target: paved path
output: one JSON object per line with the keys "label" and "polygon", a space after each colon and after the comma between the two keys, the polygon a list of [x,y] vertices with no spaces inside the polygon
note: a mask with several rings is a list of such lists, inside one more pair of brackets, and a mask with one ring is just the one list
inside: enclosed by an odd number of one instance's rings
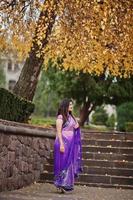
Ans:
{"label": "paved path", "polygon": [[54,185],[50,184],[37,183],[30,186],[17,190],[5,192],[0,193],[0,200],[133,200],[133,190],[127,189],[123,190],[125,189],[106,188],[91,187],[83,186],[75,186],[75,188],[72,194],[58,194]]}

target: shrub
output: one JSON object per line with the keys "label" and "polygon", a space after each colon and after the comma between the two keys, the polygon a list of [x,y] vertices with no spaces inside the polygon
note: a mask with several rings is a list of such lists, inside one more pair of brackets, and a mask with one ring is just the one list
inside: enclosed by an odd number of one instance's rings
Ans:
{"label": "shrub", "polygon": [[125,130],[128,132],[133,132],[133,122],[126,122],[125,126]]}
{"label": "shrub", "polygon": [[126,123],[128,122],[132,122],[133,118],[133,102],[128,102],[121,104],[117,109],[117,114],[118,126],[118,130],[123,131],[127,130],[126,129]]}
{"label": "shrub", "polygon": [[97,125],[106,125],[106,122],[108,118],[108,114],[106,112],[103,107],[97,107],[94,114],[92,116],[92,123],[96,124]]}
{"label": "shrub", "polygon": [[114,130],[116,119],[116,118],[114,114],[113,114],[109,117],[108,118],[108,119],[106,123],[107,127],[113,128]]}
{"label": "shrub", "polygon": [[33,103],[15,95],[9,91],[3,88],[0,88],[0,118],[3,119],[7,120],[20,122],[24,122],[28,121],[28,119],[31,114],[34,110],[34,105]]}

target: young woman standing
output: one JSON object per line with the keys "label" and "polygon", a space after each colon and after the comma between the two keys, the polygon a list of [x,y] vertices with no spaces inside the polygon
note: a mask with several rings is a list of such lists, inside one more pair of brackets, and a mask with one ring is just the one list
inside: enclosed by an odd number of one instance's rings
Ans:
{"label": "young woman standing", "polygon": [[54,184],[60,192],[64,193],[72,191],[74,188],[74,181],[75,179],[82,170],[81,161],[82,157],[81,146],[81,141],[80,130],[79,125],[72,113],[73,108],[73,104],[72,100],[64,99],[61,103],[59,107],[56,122],[56,126],[57,132],[55,141],[54,146]]}

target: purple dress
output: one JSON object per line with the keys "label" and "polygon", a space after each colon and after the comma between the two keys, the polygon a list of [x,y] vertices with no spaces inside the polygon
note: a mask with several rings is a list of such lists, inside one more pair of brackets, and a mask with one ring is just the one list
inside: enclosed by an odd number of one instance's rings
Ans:
{"label": "purple dress", "polygon": [[[74,188],[74,181],[75,179],[82,170],[81,162],[82,156],[81,147],[81,143],[80,128],[75,128],[76,123],[72,116],[70,114],[67,121],[63,126],[62,131],[62,137],[64,144],[65,148],[65,152],[60,152],[60,145],[58,135],[56,135],[56,137],[54,145],[54,185],[59,188],[62,187],[67,190],[73,190]],[[58,115],[57,119],[62,119],[62,115]]]}

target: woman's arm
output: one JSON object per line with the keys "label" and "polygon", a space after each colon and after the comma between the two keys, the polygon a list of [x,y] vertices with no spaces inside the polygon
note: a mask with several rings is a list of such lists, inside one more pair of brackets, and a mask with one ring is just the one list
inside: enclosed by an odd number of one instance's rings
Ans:
{"label": "woman's arm", "polygon": [[59,140],[60,144],[60,151],[63,152],[65,151],[64,145],[62,137],[62,130],[63,120],[61,119],[57,119],[56,122],[56,127]]}

